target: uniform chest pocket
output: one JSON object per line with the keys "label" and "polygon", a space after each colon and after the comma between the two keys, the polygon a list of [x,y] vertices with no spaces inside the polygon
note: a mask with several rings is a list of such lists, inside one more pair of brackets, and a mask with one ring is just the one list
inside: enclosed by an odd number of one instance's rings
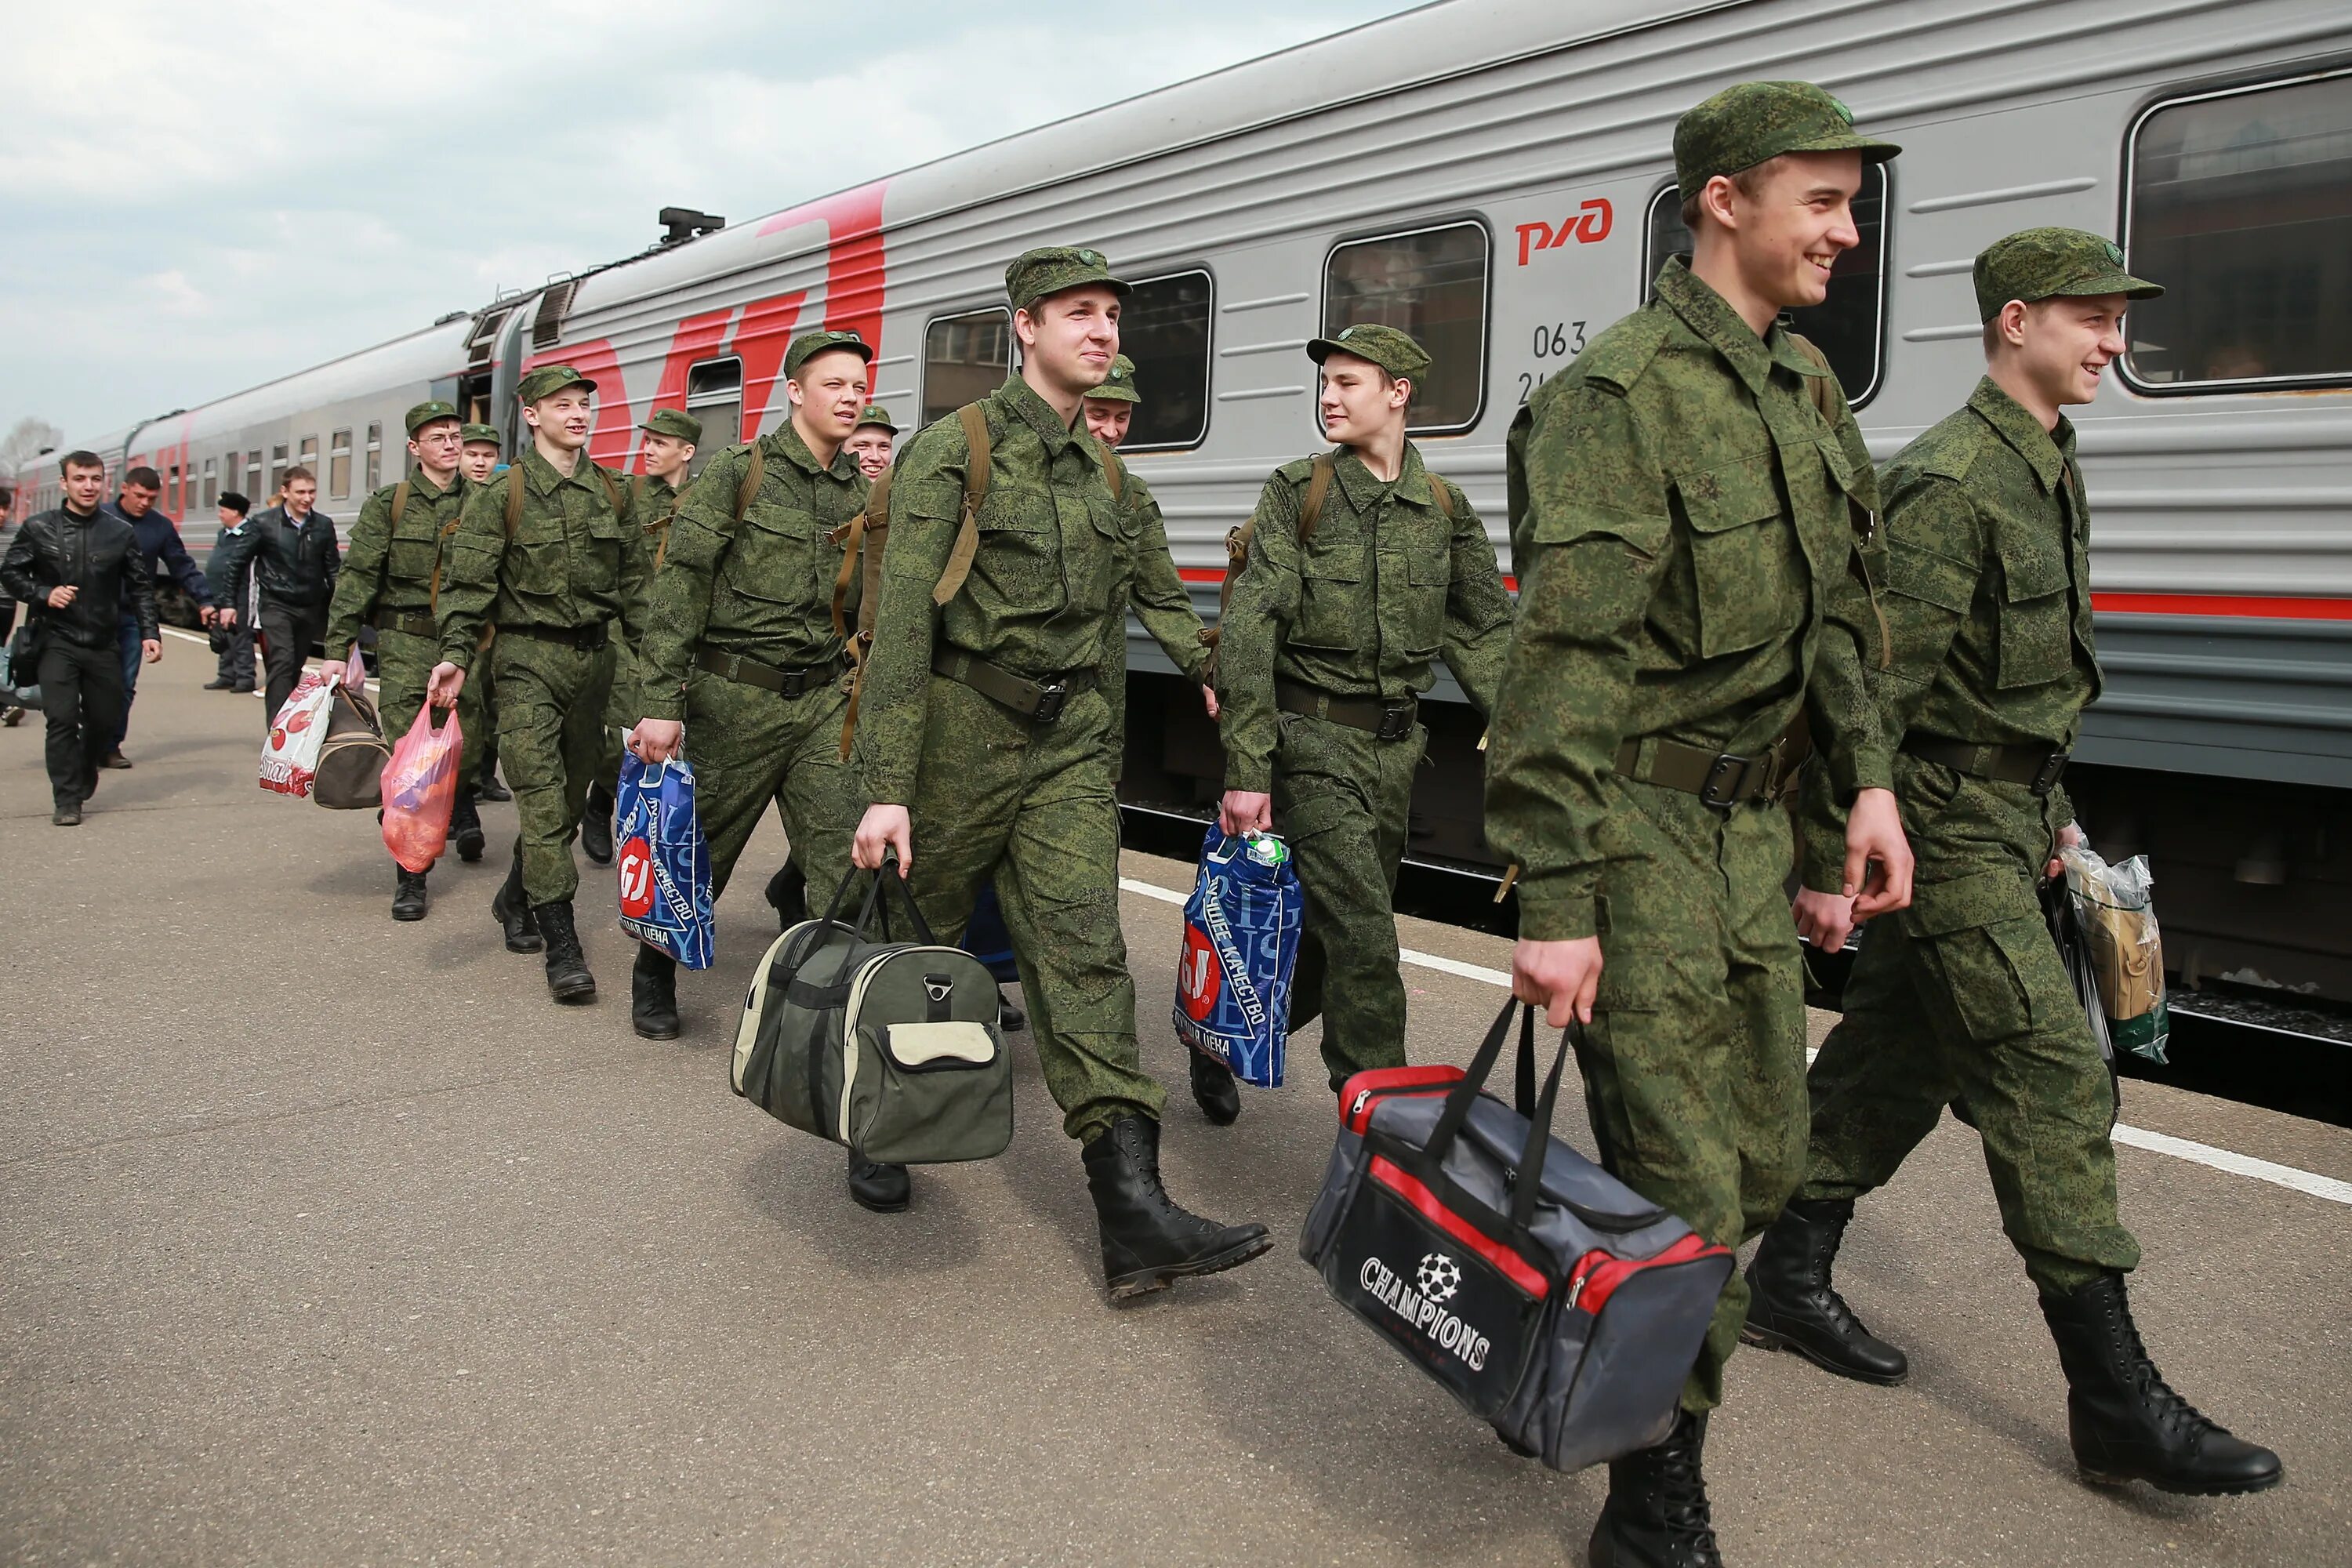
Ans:
{"label": "uniform chest pocket", "polygon": [[1702,656],[1711,658],[1764,646],[1798,629],[1809,608],[1808,583],[1798,568],[1802,555],[1776,482],[1774,454],[1769,451],[1715,468],[1677,477],[1676,487],[1692,531],[1692,551]]}
{"label": "uniform chest pocket", "polygon": [[569,553],[565,531],[561,516],[526,507],[510,532],[500,572],[504,587],[520,595],[543,598],[559,596],[565,592]]}
{"label": "uniform chest pocket", "polygon": [[1446,603],[1451,583],[1450,542],[1443,531],[1433,525],[1413,527],[1402,534],[1400,552],[1381,559],[1381,605],[1404,651],[1426,656],[1438,650],[1443,640]]}
{"label": "uniform chest pocket", "polygon": [[[1001,608],[1027,613],[1051,613],[1064,603],[1062,532],[1055,494],[1042,487],[1003,484],[1000,470],[974,521],[981,535],[971,574],[975,584],[984,584]],[[1073,519],[1090,534],[1091,521]]]}
{"label": "uniform chest pocket", "polygon": [[1360,530],[1350,524],[1333,528],[1328,518],[1303,547],[1300,566],[1302,602],[1288,640],[1299,646],[1330,649],[1352,649],[1367,646],[1368,638],[1363,610],[1366,597],[1364,539]]}
{"label": "uniform chest pocket", "polygon": [[2061,679],[2072,668],[2072,633],[2068,573],[2055,543],[2044,550],[2034,541],[2003,538],[2000,542],[2002,600],[2000,612],[1998,686],[2004,689],[2041,685]]}
{"label": "uniform chest pocket", "polygon": [[811,584],[825,531],[814,514],[796,508],[756,504],[747,514],[730,547],[723,576],[724,588],[755,615],[766,615],[761,606],[803,604],[812,595]]}
{"label": "uniform chest pocket", "polygon": [[617,513],[599,508],[588,516],[581,530],[579,584],[582,592],[601,595],[613,595],[618,591],[624,552],[629,548],[625,526]]}
{"label": "uniform chest pocket", "polygon": [[424,528],[404,527],[392,535],[386,552],[386,576],[393,581],[422,584],[429,583],[439,556],[439,529],[428,521]]}

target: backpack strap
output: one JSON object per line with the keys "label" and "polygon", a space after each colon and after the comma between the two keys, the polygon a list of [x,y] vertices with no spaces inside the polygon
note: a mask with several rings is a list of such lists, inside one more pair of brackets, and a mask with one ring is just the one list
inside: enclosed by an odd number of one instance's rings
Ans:
{"label": "backpack strap", "polygon": [[[870,644],[876,585],[872,568],[877,566],[881,538],[887,532],[887,502],[892,470],[887,470],[872,483],[865,508],[841,532],[845,554],[835,582],[831,609],[834,630],[848,643],[851,659],[862,663],[863,643]],[[861,598],[857,637],[853,637],[847,618],[847,592],[862,567],[866,567],[866,593]]]}
{"label": "backpack strap", "polygon": [[1336,473],[1336,460],[1333,453],[1327,451],[1314,457],[1307,491],[1299,515],[1298,538],[1302,544],[1311,538],[1328,498]]}
{"label": "backpack strap", "polygon": [[412,489],[411,481],[404,479],[396,485],[389,513],[389,527],[396,530],[404,515]]}
{"label": "backpack strap", "polygon": [[510,541],[519,522],[523,502],[523,494],[526,483],[521,464],[518,461],[508,469],[509,487],[506,495],[504,510],[504,525],[507,535]]}
{"label": "backpack strap", "polygon": [[1450,487],[1436,476],[1425,471],[1425,477],[1431,486],[1437,509],[1441,515],[1450,522],[1454,516]]}
{"label": "backpack strap", "polygon": [[932,594],[934,605],[943,607],[960,592],[967,579],[980,542],[976,518],[987,492],[992,448],[983,405],[976,402],[959,408],[958,416],[966,436],[968,451],[964,486],[964,500],[961,526],[945,569]]}
{"label": "backpack strap", "polygon": [[623,508],[620,489],[613,475],[602,467],[591,463],[617,517]]}
{"label": "backpack strap", "polygon": [[1123,464],[1115,449],[1104,445],[1101,449],[1104,458],[1108,484],[1114,500],[1123,500],[1124,475]]}
{"label": "backpack strap", "polygon": [[749,458],[743,479],[738,489],[734,509],[734,519],[739,524],[744,520],[750,508],[764,483],[765,468],[764,453],[760,444],[755,441],[750,444]]}

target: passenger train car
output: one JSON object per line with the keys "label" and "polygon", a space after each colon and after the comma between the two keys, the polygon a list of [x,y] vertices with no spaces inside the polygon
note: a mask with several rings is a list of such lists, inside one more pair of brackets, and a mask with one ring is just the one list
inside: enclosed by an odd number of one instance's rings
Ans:
{"label": "passenger train car", "polygon": [[[2095,601],[2108,688],[2088,721],[2068,784],[2096,842],[2155,857],[2172,963],[2192,982],[2224,976],[2352,999],[2352,14],[2336,0],[1453,0],[1045,127],[515,297],[283,380],[81,444],[164,472],[168,510],[205,523],[220,488],[265,496],[289,461],[318,468],[326,508],[341,519],[403,468],[402,409],[435,394],[515,431],[514,385],[533,363],[568,360],[602,384],[593,450],[606,464],[630,464],[639,418],[681,403],[714,431],[749,437],[786,417],[780,356],[799,330],[853,327],[877,344],[877,396],[906,423],[937,418],[996,384],[1011,362],[1003,266],[1032,243],[1097,245],[1135,285],[1123,329],[1146,400],[1126,450],[1161,499],[1180,568],[1213,615],[1225,531],[1246,514],[1268,469],[1320,444],[1307,338],[1357,320],[1404,326],[1435,353],[1416,433],[1433,467],[1461,482],[1502,542],[1504,437],[1517,408],[1607,322],[1636,306],[1679,234],[1671,184],[1670,130],[1683,108],[1737,79],[1801,76],[1824,84],[1905,153],[1871,175],[1827,304],[1797,316],[1830,356],[1881,458],[1961,402],[1981,368],[1969,259],[2003,232],[2056,223],[2112,234],[2169,294],[2132,311],[2128,353],[2075,422],[2095,516]],[[1133,632],[1128,797],[1137,809],[1197,813],[1219,788],[1215,734],[1154,647]],[[1444,684],[1413,824],[1416,858],[1491,868],[1479,830],[1476,718]]]}

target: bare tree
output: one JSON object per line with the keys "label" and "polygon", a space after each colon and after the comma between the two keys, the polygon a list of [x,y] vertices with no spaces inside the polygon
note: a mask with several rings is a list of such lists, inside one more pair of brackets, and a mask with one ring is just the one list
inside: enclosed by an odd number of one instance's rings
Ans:
{"label": "bare tree", "polygon": [[60,427],[36,416],[27,416],[18,420],[0,440],[0,484],[12,483],[28,471],[38,467],[37,460],[43,453],[52,449],[64,435]]}

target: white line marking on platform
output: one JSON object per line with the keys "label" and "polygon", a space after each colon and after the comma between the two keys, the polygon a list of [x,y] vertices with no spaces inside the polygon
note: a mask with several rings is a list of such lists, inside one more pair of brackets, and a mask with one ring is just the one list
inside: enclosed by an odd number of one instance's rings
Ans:
{"label": "white line marking on platform", "polygon": [[[2164,1154],[2231,1173],[2239,1174],[2342,1205],[2352,1205],[2352,1184],[2192,1141],[2118,1123],[2113,1130],[2113,1142]],[[1505,972],[1402,948],[1402,961],[1433,970],[1507,988],[1511,978]],[[1119,886],[1125,890],[1181,906],[1189,895],[1134,879],[1121,878]],[[1808,1049],[1809,1063],[1818,1051]]]}
{"label": "white line marking on platform", "polygon": [[[158,628],[164,634],[187,641],[203,645],[209,650],[210,645],[208,637],[189,632],[182,628],[165,626]],[[370,679],[363,683],[368,689],[374,690],[380,689],[380,680]],[[266,694],[257,685],[256,690],[251,693],[257,700],[266,700]],[[310,661],[306,661],[306,667],[314,667]]]}

